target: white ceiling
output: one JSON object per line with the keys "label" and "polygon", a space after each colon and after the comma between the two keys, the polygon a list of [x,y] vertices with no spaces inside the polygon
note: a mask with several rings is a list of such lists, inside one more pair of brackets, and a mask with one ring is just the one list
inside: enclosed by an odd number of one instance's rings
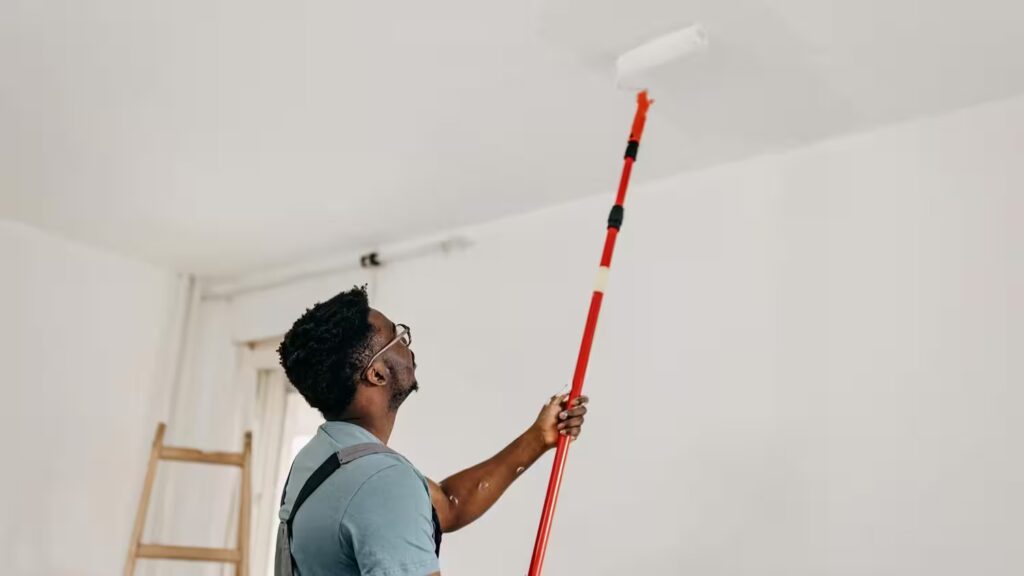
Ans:
{"label": "white ceiling", "polygon": [[0,217],[21,220],[63,235],[188,271],[223,276],[340,250],[348,251],[523,211],[613,189],[632,108],[632,96],[614,91],[611,70],[616,54],[652,36],[700,20],[712,34],[709,53],[663,70],[651,83],[656,101],[636,178],[652,178],[1024,92],[1024,3],[994,0],[550,0],[537,2],[460,0],[357,2],[346,0],[0,0]]}

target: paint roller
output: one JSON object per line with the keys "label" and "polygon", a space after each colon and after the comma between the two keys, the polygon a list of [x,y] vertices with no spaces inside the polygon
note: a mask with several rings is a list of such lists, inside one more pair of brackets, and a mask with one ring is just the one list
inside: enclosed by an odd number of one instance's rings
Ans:
{"label": "paint roller", "polygon": [[[708,45],[708,36],[702,25],[696,24],[657,37],[620,55],[616,62],[616,84],[619,88],[640,89],[637,95],[637,106],[626,149],[623,168],[615,203],[608,218],[606,238],[578,357],[567,405],[571,407],[581,394],[597,322],[609,273],[616,240],[624,218],[624,202],[633,165],[636,159],[649,105],[654,101],[649,100],[646,88],[649,75],[656,70],[705,50]],[[569,436],[561,436],[559,439],[531,561],[529,576],[540,576],[549,540],[551,527],[563,476],[570,440]]]}

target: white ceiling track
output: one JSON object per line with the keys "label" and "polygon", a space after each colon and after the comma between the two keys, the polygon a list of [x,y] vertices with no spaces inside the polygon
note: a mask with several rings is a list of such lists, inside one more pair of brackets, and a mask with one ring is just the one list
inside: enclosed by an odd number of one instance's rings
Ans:
{"label": "white ceiling track", "polygon": [[227,280],[207,282],[202,291],[202,300],[216,300],[229,299],[246,294],[274,289],[295,283],[362,269],[371,269],[390,266],[400,262],[436,254],[446,254],[467,248],[472,245],[471,241],[462,235],[433,240],[399,244],[392,247],[356,254],[350,253],[344,256],[308,261]]}

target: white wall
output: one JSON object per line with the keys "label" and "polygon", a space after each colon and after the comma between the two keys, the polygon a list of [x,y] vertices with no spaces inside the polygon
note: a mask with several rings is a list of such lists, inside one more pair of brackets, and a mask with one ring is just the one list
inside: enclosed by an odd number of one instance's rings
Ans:
{"label": "white wall", "polygon": [[[1024,423],[1019,416],[1024,402],[1024,194],[1024,97],[637,187],[630,199],[588,378],[594,408],[583,440],[573,448],[547,564],[549,574],[854,575],[1007,575],[1024,573]],[[468,251],[382,268],[374,281],[375,305],[414,330],[422,391],[404,406],[393,443],[431,476],[440,477],[488,455],[529,424],[543,400],[570,379],[615,181],[614,159],[606,159],[609,189],[586,201],[466,230],[476,244]],[[547,480],[547,459],[520,481],[494,510],[476,525],[447,539],[442,562],[446,576],[524,573]],[[236,299],[217,320],[239,342],[282,332],[305,307],[366,278],[354,273]],[[649,130],[664,121],[654,110]]]}
{"label": "white wall", "polygon": [[174,273],[70,242],[15,223],[0,221],[0,369],[4,370],[0,410],[0,448],[4,461],[0,489],[4,502],[0,520],[0,554],[3,573],[18,576],[84,575],[107,576],[122,570],[156,421],[167,417],[173,367],[174,327],[183,303],[183,284]]}

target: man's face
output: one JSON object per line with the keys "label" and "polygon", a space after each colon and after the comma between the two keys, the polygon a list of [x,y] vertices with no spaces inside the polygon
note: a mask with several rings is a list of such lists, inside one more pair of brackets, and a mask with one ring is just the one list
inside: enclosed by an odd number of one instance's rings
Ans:
{"label": "man's face", "polygon": [[[387,368],[388,384],[391,393],[390,408],[396,410],[412,392],[418,390],[418,383],[415,374],[416,363],[413,351],[401,341],[395,342],[379,357]],[[398,329],[394,322],[375,309],[371,309],[369,319],[374,329],[374,336],[371,341],[371,352],[375,353],[393,341],[398,333]]]}

